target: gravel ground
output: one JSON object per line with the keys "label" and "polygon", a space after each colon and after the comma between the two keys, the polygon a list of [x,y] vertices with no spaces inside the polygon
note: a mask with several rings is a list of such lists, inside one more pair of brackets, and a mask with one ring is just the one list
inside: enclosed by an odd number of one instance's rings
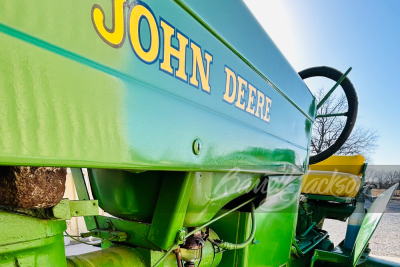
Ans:
{"label": "gravel ground", "polygon": [[[379,256],[400,257],[400,200],[392,200],[389,204],[388,208],[383,216],[381,221],[376,231],[372,237],[370,242],[371,254]],[[344,239],[346,231],[347,226],[347,222],[342,222],[334,220],[325,220],[323,229],[328,231],[330,238],[335,245],[339,243]]]}

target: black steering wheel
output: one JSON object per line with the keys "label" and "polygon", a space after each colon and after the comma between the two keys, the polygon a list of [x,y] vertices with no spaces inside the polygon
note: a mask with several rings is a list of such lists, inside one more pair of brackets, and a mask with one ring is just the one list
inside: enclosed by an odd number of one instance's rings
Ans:
{"label": "black steering wheel", "polygon": [[[351,69],[348,70],[345,75],[339,71],[333,68],[324,66],[320,66],[302,70],[304,71],[299,72],[300,77],[304,80],[308,78],[315,77],[325,77],[330,79],[334,81],[339,85],[340,84],[345,94],[347,101],[348,111],[344,113],[338,114],[331,114],[317,115],[316,118],[321,117],[325,117],[346,116],[347,118],[345,125],[341,133],[334,143],[324,150],[319,153],[315,155],[310,156],[309,160],[309,164],[314,164],[322,161],[328,158],[338,151],[341,147],[346,141],[349,137],[352,131],[355,124],[357,115],[358,107],[358,98],[355,90],[350,80],[346,76]],[[323,98],[323,100],[317,105],[317,109],[321,107],[323,103],[330,95],[333,91],[335,87]]]}

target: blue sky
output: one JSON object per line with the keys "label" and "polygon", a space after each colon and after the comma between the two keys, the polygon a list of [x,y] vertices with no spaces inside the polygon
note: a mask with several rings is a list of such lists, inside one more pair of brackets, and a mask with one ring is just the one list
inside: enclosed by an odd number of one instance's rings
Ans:
{"label": "blue sky", "polygon": [[328,0],[245,0],[245,2],[261,24],[296,70],[299,71],[309,67],[325,65],[333,67],[344,72],[350,67],[354,68],[349,76],[358,93],[359,107],[357,123],[365,127],[376,129],[379,135],[378,148],[372,158],[373,163],[379,165],[400,165],[400,90],[399,86],[400,72],[400,17],[398,13],[400,9],[400,1],[396,0],[373,1],[369,0],[336,1]]}

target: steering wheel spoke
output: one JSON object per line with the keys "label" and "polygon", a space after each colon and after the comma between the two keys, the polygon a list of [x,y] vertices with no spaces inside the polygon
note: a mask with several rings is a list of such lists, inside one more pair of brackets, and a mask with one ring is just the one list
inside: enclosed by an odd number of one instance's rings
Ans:
{"label": "steering wheel spoke", "polygon": [[327,117],[335,117],[344,116],[348,116],[348,112],[343,113],[329,114],[320,114],[316,116],[316,118]]}
{"label": "steering wheel spoke", "polygon": [[352,69],[351,66],[339,79],[335,84],[328,92],[323,98],[317,105],[317,111],[320,107],[324,106],[323,105],[330,96],[335,90],[342,82],[345,79]]}

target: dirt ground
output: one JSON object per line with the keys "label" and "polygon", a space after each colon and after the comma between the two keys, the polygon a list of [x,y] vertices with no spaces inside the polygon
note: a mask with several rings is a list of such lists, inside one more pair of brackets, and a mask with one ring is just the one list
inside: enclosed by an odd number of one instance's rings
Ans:
{"label": "dirt ground", "polygon": [[[373,189],[372,188],[371,193],[374,196],[372,197],[377,197],[387,189]],[[394,196],[393,195],[392,199],[396,199],[400,200],[400,190],[396,190]]]}

